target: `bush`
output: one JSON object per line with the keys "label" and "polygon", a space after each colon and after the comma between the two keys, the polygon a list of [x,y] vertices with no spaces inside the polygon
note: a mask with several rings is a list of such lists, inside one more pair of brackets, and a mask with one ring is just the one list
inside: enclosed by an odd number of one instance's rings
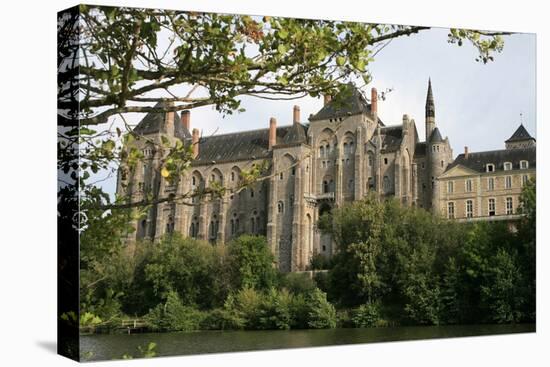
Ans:
{"label": "bush", "polygon": [[291,328],[293,316],[291,307],[293,298],[291,294],[286,290],[279,291],[272,287],[264,297],[261,307],[261,314],[259,327],[262,329],[274,329],[287,330]]}
{"label": "bush", "polygon": [[359,327],[359,328],[379,326],[381,320],[380,311],[380,303],[368,303],[360,306],[352,311],[351,316],[351,322],[354,327]]}
{"label": "bush", "polygon": [[279,282],[281,288],[285,288],[289,291],[294,294],[306,294],[312,292],[316,288],[316,284],[314,280],[306,273],[287,273],[281,275],[281,278]]}
{"label": "bush", "polygon": [[308,327],[316,329],[331,328],[336,327],[336,312],[334,306],[327,301],[326,295],[327,294],[316,288],[308,297]]}
{"label": "bush", "polygon": [[159,304],[146,315],[147,322],[152,330],[159,331],[187,331],[198,330],[204,317],[203,313],[195,308],[183,305],[177,292],[172,291],[168,293],[167,299],[164,304]]}
{"label": "bush", "polygon": [[245,320],[237,314],[228,309],[222,308],[216,308],[206,313],[205,317],[202,320],[200,327],[204,330],[239,330],[243,329],[245,324]]}

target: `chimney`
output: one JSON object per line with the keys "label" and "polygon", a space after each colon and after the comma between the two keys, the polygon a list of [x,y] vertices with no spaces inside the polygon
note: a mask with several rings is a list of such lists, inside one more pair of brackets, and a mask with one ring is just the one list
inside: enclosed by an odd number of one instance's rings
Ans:
{"label": "chimney", "polygon": [[332,98],[331,95],[327,94],[326,94],[322,97],[324,97],[324,106],[325,106],[329,103],[330,103]]}
{"label": "chimney", "polygon": [[269,129],[269,142],[268,149],[271,150],[276,143],[276,133],[277,123],[275,118],[273,117],[270,118]]}
{"label": "chimney", "polygon": [[181,114],[181,121],[184,128],[185,129],[188,131],[190,131],[190,111],[188,110],[184,110]]}
{"label": "chimney", "polygon": [[371,88],[371,111],[373,115],[373,116],[377,116],[377,98],[378,96],[376,88],[372,87],[374,88]]}
{"label": "chimney", "polygon": [[192,132],[192,141],[193,153],[193,157],[194,159],[198,156],[199,152],[199,130],[196,128],[194,128]]}
{"label": "chimney", "polygon": [[300,121],[300,107],[298,105],[294,105],[293,110],[293,122],[294,124],[298,124]]}
{"label": "chimney", "polygon": [[464,158],[467,159],[468,159],[469,155],[468,147],[466,145],[464,148]]}

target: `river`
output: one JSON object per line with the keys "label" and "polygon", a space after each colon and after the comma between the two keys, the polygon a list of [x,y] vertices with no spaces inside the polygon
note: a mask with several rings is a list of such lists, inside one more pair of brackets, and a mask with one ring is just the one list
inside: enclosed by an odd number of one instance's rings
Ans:
{"label": "river", "polygon": [[261,331],[205,331],[193,332],[128,334],[102,334],[81,336],[81,355],[84,360],[101,360],[120,359],[125,353],[138,358],[140,354],[137,348],[153,342],[157,344],[156,351],[158,356],[165,356],[244,351],[309,347],[410,340],[456,337],[535,332],[535,324],[518,324],[516,325],[463,325],[369,328],[358,329],[346,328],[317,330]]}

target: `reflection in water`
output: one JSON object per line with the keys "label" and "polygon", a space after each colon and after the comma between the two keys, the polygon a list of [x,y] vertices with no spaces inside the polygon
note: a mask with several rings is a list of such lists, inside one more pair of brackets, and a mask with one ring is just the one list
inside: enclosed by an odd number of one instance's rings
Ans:
{"label": "reflection in water", "polygon": [[81,337],[81,354],[85,359],[92,360],[120,359],[125,353],[138,357],[137,348],[153,341],[157,343],[157,356],[181,355],[291,348],[366,343],[392,341],[472,336],[499,334],[535,332],[535,324],[521,324],[519,325],[468,325],[382,328],[348,329],[272,331],[210,331],[171,333],[145,334],[89,335]]}

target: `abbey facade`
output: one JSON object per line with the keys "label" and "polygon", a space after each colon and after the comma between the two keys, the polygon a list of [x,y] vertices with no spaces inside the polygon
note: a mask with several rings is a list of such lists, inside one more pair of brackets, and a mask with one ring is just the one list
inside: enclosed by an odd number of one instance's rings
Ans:
{"label": "abbey facade", "polygon": [[[244,233],[265,235],[281,271],[305,270],[314,254],[329,256],[336,251],[330,237],[316,229],[321,214],[374,192],[381,197],[395,197],[404,205],[419,206],[437,214],[464,220],[506,218],[516,214],[522,185],[535,174],[535,142],[522,125],[506,144],[506,149],[494,152],[464,153],[454,159],[449,139],[443,137],[437,125],[432,87],[429,81],[425,109],[425,137],[419,137],[414,120],[405,115],[400,125],[386,126],[378,115],[377,91],[373,88],[369,100],[351,84],[345,98],[334,100],[325,96],[324,106],[305,123],[301,119],[299,106],[294,106],[292,124],[279,126],[274,118],[270,118],[268,128],[200,138],[198,129],[190,129],[190,111],[147,114],[133,132],[146,138],[137,143],[145,158],[131,173],[119,174],[118,193],[135,201],[150,195],[156,198],[179,197],[203,190],[211,185],[221,185],[227,189],[221,197],[193,196],[181,202],[163,201],[150,209],[145,217],[135,222],[136,231],[130,235],[129,241],[145,239],[156,240],[168,233],[176,231],[184,235],[217,243],[226,243]],[[164,158],[156,148],[164,139],[173,142],[176,138],[192,148],[194,159],[180,179],[170,184],[160,173]],[[266,177],[245,188],[241,186],[241,173],[267,164],[268,170]]]}

